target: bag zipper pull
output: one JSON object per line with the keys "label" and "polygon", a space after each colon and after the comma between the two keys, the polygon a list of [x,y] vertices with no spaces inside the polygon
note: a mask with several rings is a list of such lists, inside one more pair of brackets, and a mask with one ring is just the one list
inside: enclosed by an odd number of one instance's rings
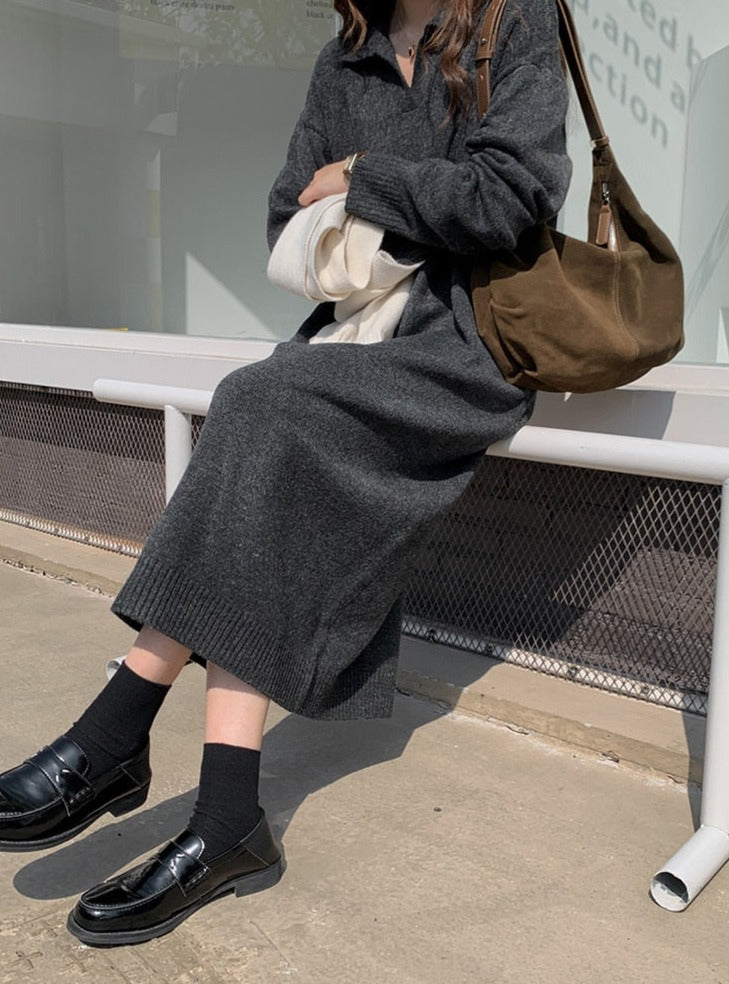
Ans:
{"label": "bag zipper pull", "polygon": [[617,242],[615,234],[613,215],[611,207],[611,198],[609,186],[607,182],[602,182],[601,188],[602,196],[602,205],[598,217],[596,240],[597,245],[603,247],[609,247],[614,251],[617,247]]}

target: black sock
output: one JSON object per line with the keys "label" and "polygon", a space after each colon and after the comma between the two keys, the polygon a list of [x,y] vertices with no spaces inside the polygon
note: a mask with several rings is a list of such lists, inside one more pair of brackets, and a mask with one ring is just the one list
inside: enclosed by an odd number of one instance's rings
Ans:
{"label": "black sock", "polygon": [[95,777],[136,754],[146,745],[152,723],[170,687],[146,680],[122,663],[112,678],[79,719],[66,734],[80,746],[90,761],[90,779]]}
{"label": "black sock", "polygon": [[205,844],[204,857],[213,858],[227,851],[253,830],[260,818],[258,794],[260,751],[218,743],[205,743],[203,751],[198,796],[192,817],[188,825],[191,831],[201,837]]}

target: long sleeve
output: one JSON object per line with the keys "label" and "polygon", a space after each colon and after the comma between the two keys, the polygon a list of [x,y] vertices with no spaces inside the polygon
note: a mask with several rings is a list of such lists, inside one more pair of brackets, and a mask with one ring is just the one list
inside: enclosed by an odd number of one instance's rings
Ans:
{"label": "long sleeve", "polygon": [[285,164],[270,191],[267,232],[269,248],[272,249],[286,224],[299,208],[298,197],[311,180],[316,170],[332,162],[324,122],[324,114],[319,104],[318,88],[316,81],[320,64],[330,54],[325,48],[315,68],[304,108],[290,140]]}
{"label": "long sleeve", "polygon": [[347,211],[414,242],[464,255],[486,248],[512,247],[523,229],[557,215],[566,195],[572,168],[564,147],[564,123],[568,100],[566,84],[558,56],[558,23],[554,0],[511,0],[504,16],[492,72],[492,100],[489,110],[467,143],[469,159],[461,164],[437,159],[413,161],[373,152],[359,162],[354,172],[347,200]]}

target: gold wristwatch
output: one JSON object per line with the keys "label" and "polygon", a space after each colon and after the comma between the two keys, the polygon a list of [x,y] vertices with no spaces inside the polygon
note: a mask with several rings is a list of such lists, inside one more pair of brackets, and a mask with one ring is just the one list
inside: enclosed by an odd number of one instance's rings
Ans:
{"label": "gold wristwatch", "polygon": [[342,170],[345,175],[351,177],[355,167],[359,160],[363,158],[366,154],[366,152],[355,152],[347,157],[345,164]]}

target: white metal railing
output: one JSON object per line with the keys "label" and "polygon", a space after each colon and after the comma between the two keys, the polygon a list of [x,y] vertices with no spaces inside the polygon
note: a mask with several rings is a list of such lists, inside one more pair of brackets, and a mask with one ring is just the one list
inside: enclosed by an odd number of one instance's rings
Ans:
{"label": "white metal railing", "polygon": [[[511,439],[494,444],[486,452],[491,455],[562,465],[722,485],[717,579],[700,819],[700,827],[652,879],[651,896],[662,908],[682,912],[729,859],[729,772],[725,760],[729,747],[729,447],[694,444],[533,426],[526,425]],[[101,401],[165,410],[166,488],[168,501],[188,462],[192,452],[191,414],[206,415],[213,393],[206,391],[101,379],[94,384],[94,396]]]}
{"label": "white metal railing", "polygon": [[153,409],[163,409],[165,417],[165,458],[166,500],[170,499],[189,462],[192,451],[192,436],[191,415],[206,416],[213,393],[206,390],[180,388],[104,379],[94,382],[93,395],[99,401]]}

